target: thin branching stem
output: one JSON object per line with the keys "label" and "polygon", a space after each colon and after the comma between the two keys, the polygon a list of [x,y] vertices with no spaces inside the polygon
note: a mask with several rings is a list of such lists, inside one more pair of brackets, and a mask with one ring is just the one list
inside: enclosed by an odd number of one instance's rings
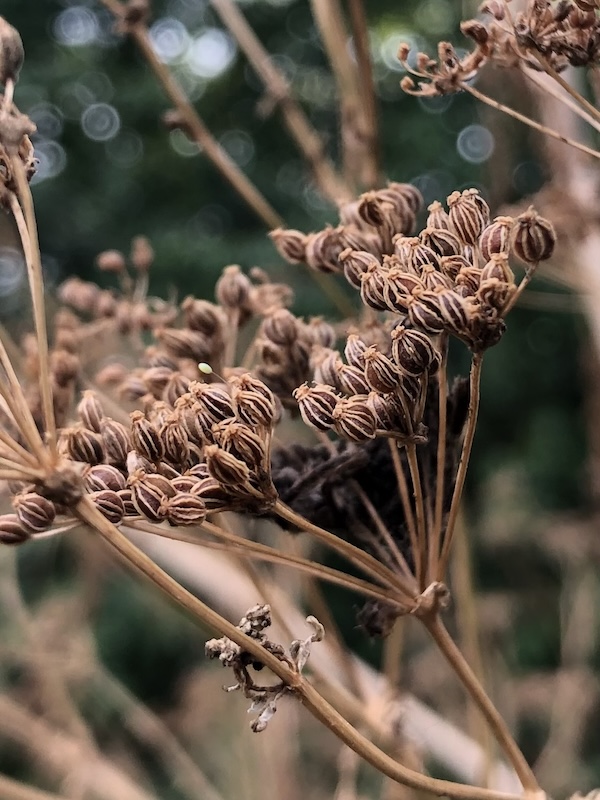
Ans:
{"label": "thin branching stem", "polygon": [[545,92],[556,99],[596,130],[600,133],[600,122],[589,114],[576,102],[575,102],[562,91],[553,85],[551,81],[543,80],[543,78],[538,72],[522,67],[522,74],[541,91]]}
{"label": "thin branching stem", "polygon": [[0,391],[9,409],[15,423],[18,427],[22,435],[40,463],[48,464],[48,456],[21,386],[1,339],[0,340],[0,363],[6,375],[7,385],[0,377]]}
{"label": "thin branching stem", "polygon": [[399,447],[396,442],[389,440],[389,446],[391,454],[399,493],[403,508],[404,516],[409,534],[413,555],[418,551],[417,539],[417,531],[413,509],[410,498],[408,485],[402,464]]}
{"label": "thin branching stem", "polygon": [[415,503],[416,514],[417,548],[414,554],[417,583],[422,592],[426,587],[427,557],[427,536],[424,501],[419,467],[416,448],[415,444],[407,444],[406,451],[413,489],[413,495]]}
{"label": "thin branching stem", "polygon": [[487,105],[512,117],[545,135],[547,135],[595,158],[600,159],[600,152],[591,148],[563,135],[552,129],[535,121],[523,114],[493,99],[463,81],[460,85],[461,89],[469,93]]}
{"label": "thin branching stem", "polygon": [[600,123],[600,111],[591,103],[585,98],[558,73],[547,59],[537,51],[527,51],[533,55],[544,70],[564,91],[572,97],[574,101],[578,104],[598,123]]}
{"label": "thin branching stem", "polygon": [[434,581],[435,571],[440,554],[439,550],[441,538],[443,519],[443,504],[445,492],[445,482],[447,419],[447,369],[448,347],[447,336],[442,344],[442,360],[436,377],[438,386],[438,432],[434,519],[429,555],[429,578]]}
{"label": "thin branching stem", "polygon": [[502,316],[505,317],[513,308],[521,297],[524,291],[531,281],[537,269],[539,262],[528,266],[526,270],[525,275],[518,286],[516,291],[502,310]]}
{"label": "thin branching stem", "polygon": [[447,523],[444,535],[441,554],[437,567],[437,580],[442,582],[447,570],[452,541],[459,510],[472,447],[476,428],[480,397],[480,387],[482,363],[483,358],[482,354],[478,353],[473,355],[470,373],[470,392],[465,434]]}
{"label": "thin branching stem", "polygon": [[438,647],[485,718],[491,730],[507,756],[526,792],[531,793],[541,793],[539,785],[531,769],[509,731],[504,720],[495,707],[480,683],[477,677],[448,633],[437,613],[430,616],[425,616],[422,621]]}
{"label": "thin branching stem", "polygon": [[26,263],[33,310],[39,361],[39,384],[45,437],[52,457],[56,455],[57,438],[53,399],[45,305],[44,289],[41,259],[33,200],[24,167],[19,157],[16,155],[10,158],[18,194],[18,200],[11,192],[10,205],[20,236]]}
{"label": "thin branching stem", "polygon": [[67,800],[66,796],[45,791],[15,780],[3,774],[0,774],[0,796],[5,800]]}

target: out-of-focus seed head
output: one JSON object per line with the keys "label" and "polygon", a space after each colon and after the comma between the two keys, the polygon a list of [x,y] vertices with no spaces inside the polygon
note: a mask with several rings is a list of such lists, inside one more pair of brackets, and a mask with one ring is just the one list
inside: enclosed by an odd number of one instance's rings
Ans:
{"label": "out-of-focus seed head", "polygon": [[189,358],[196,362],[212,360],[214,342],[204,334],[198,331],[187,329],[164,328],[155,330],[155,335],[157,339],[171,356],[175,358]]}
{"label": "out-of-focus seed head", "polygon": [[161,397],[167,384],[174,373],[169,367],[163,366],[150,367],[143,373],[142,378],[147,388],[157,399]]}
{"label": "out-of-focus seed head", "polygon": [[355,288],[360,290],[362,285],[361,276],[367,272],[370,268],[374,269],[380,266],[380,261],[370,252],[354,250],[350,248],[347,248],[340,253],[339,260],[343,265],[344,274],[349,283]]}
{"label": "out-of-focus seed head", "polygon": [[356,395],[351,397],[339,399],[332,413],[336,432],[343,437],[351,441],[360,442],[375,438],[377,428],[375,416],[369,404],[368,396],[362,395]]}
{"label": "out-of-focus seed head", "polygon": [[406,202],[413,214],[417,214],[422,210],[424,203],[423,197],[420,191],[413,185],[408,183],[390,182],[384,191],[393,196],[396,196]]}
{"label": "out-of-focus seed head", "polygon": [[31,534],[29,530],[20,522],[19,517],[15,514],[4,514],[0,516],[0,544],[9,545],[17,545],[21,544],[29,539]]}
{"label": "out-of-focus seed head", "polygon": [[126,479],[122,472],[114,466],[109,464],[99,464],[89,468],[84,474],[84,484],[88,492],[92,492],[108,490],[115,492],[122,490],[126,488]]}
{"label": "out-of-focus seed head", "polygon": [[156,426],[150,421],[145,416],[142,411],[135,411],[130,414],[131,422],[131,434],[133,445],[136,451],[150,462],[156,463],[164,456],[164,448]]}
{"label": "out-of-focus seed head", "polygon": [[228,310],[240,310],[247,306],[252,288],[252,284],[248,277],[242,273],[241,268],[237,265],[232,265],[225,268],[215,287],[215,295],[218,302],[222,307]]}
{"label": "out-of-focus seed head", "polygon": [[142,273],[148,272],[154,260],[154,251],[150,244],[149,240],[143,236],[135,236],[132,241],[130,256],[130,260],[137,272]]}
{"label": "out-of-focus seed head", "polygon": [[125,514],[125,508],[122,497],[116,492],[109,490],[102,490],[87,494],[100,513],[114,525],[119,525],[122,521]]}
{"label": "out-of-focus seed head", "polygon": [[95,376],[95,383],[101,387],[114,387],[123,381],[127,374],[127,369],[123,364],[117,363],[112,363],[106,365],[97,372]]}
{"label": "out-of-focus seed head", "polygon": [[401,376],[397,366],[386,356],[378,351],[377,347],[374,345],[369,347],[365,350],[364,357],[365,364],[364,371],[365,378],[369,386],[374,390],[383,393],[387,393],[391,392],[397,388],[401,380]]}
{"label": "out-of-focus seed head", "polygon": [[207,511],[206,506],[201,497],[194,494],[183,492],[179,492],[173,497],[164,499],[161,512],[170,524],[174,526],[183,526],[200,525],[205,520]]}
{"label": "out-of-focus seed head", "polygon": [[282,346],[288,346],[295,342],[298,337],[300,329],[299,321],[291,312],[286,309],[278,309],[263,320],[261,331],[264,336],[276,344]]}
{"label": "out-of-focus seed head", "polygon": [[328,226],[324,230],[314,233],[308,235],[306,241],[305,260],[309,267],[315,270],[327,273],[336,273],[341,271],[341,265],[339,261],[339,256],[346,246],[339,229]]}
{"label": "out-of-focus seed head", "polygon": [[117,250],[107,250],[98,254],[96,258],[96,266],[102,271],[106,272],[121,273],[126,269],[126,264],[124,254]]}
{"label": "out-of-focus seed head", "polygon": [[488,262],[483,268],[481,274],[481,283],[490,279],[496,279],[505,283],[510,284],[514,283],[514,274],[509,265],[508,254],[504,252],[492,254]]}
{"label": "out-of-focus seed head", "polygon": [[289,263],[294,264],[303,263],[306,259],[306,252],[307,236],[300,231],[289,229],[278,228],[271,231],[269,235],[280,255]]}
{"label": "out-of-focus seed head", "polygon": [[101,433],[101,425],[104,415],[102,406],[95,392],[91,390],[84,390],[81,400],[77,408],[78,415],[81,421],[86,428],[97,433]]}
{"label": "out-of-focus seed head", "polygon": [[507,216],[499,216],[483,230],[479,242],[480,251],[483,257],[486,262],[490,260],[493,254],[497,254],[508,253],[510,249],[511,234],[514,224],[514,218]]}
{"label": "out-of-focus seed head", "polygon": [[0,17],[0,85],[1,83],[4,87],[9,79],[16,83],[24,60],[24,50],[21,37],[17,30],[2,17]]}
{"label": "out-of-focus seed head", "polygon": [[317,346],[313,348],[311,355],[310,362],[313,369],[313,377],[315,382],[325,384],[340,390],[342,389],[340,378],[340,371],[343,367],[343,363],[339,353],[334,350]]}
{"label": "out-of-focus seed head", "polygon": [[362,341],[358,334],[351,333],[348,335],[344,353],[345,357],[348,364],[359,369],[364,369],[364,353],[368,346]]}
{"label": "out-of-focus seed head", "polygon": [[214,304],[207,301],[188,296],[182,301],[181,308],[184,314],[185,323],[188,328],[192,330],[198,331],[209,337],[221,336],[225,323],[222,310]]}
{"label": "out-of-focus seed head", "polygon": [[449,216],[453,229],[465,244],[472,245],[476,243],[484,228],[487,222],[479,204],[473,196],[458,192],[453,192],[447,199],[449,210]]}
{"label": "out-of-focus seed head", "polygon": [[129,430],[121,423],[111,418],[103,417],[101,424],[100,429],[104,450],[108,463],[120,467],[124,467],[127,459],[127,454],[131,451],[133,446]]}
{"label": "out-of-focus seed head", "polygon": [[427,372],[436,372],[440,362],[440,355],[431,338],[425,332],[400,325],[393,329],[391,333],[392,345],[392,357],[402,372],[417,378]]}
{"label": "out-of-focus seed head", "polygon": [[163,400],[170,406],[174,407],[176,400],[184,394],[189,391],[189,387],[191,380],[185,375],[179,372],[176,372],[172,374],[164,388],[162,395]]}
{"label": "out-of-focus seed head", "polygon": [[550,221],[541,217],[531,205],[528,210],[517,217],[512,233],[512,248],[516,255],[528,265],[536,265],[540,261],[548,259],[552,256],[556,241],[556,233],[554,227]]}
{"label": "out-of-focus seed head", "polygon": [[427,228],[437,229],[438,230],[442,229],[449,230],[451,227],[450,217],[439,201],[435,201],[430,205],[428,207]]}
{"label": "out-of-focus seed head", "polygon": [[460,26],[461,32],[480,46],[484,46],[488,43],[490,36],[489,32],[485,25],[478,21],[473,19],[462,22]]}
{"label": "out-of-focus seed head", "polygon": [[53,523],[56,516],[56,509],[54,503],[38,494],[34,492],[26,492],[26,493],[15,496],[13,500],[13,506],[19,522],[25,529],[32,533],[42,532],[50,528]]}
{"label": "out-of-focus seed head", "polygon": [[210,445],[205,448],[205,454],[206,462],[210,475],[221,484],[225,486],[236,486],[248,483],[250,476],[250,471],[247,465],[232,454],[223,450],[217,445]]}
{"label": "out-of-focus seed head", "polygon": [[[484,0],[479,9],[479,12],[483,14],[486,13],[492,15],[497,21],[501,21],[505,18],[506,8],[502,0]],[[574,0],[577,4],[578,0]]]}
{"label": "out-of-focus seed head", "polygon": [[93,465],[101,463],[104,459],[104,454],[103,441],[100,435],[83,428],[70,427],[65,429],[61,432],[60,441],[61,449],[64,448],[64,452],[73,460]]}
{"label": "out-of-focus seed head", "polygon": [[55,350],[50,355],[50,368],[53,379],[58,387],[66,387],[78,377],[80,371],[81,363],[78,356],[64,350]]}
{"label": "out-of-focus seed head", "polygon": [[336,407],[339,397],[330,385],[318,383],[311,387],[306,382],[293,391],[293,395],[297,402],[303,421],[308,425],[318,430],[325,431],[331,428],[334,423],[333,412]]}
{"label": "out-of-focus seed head", "polygon": [[301,327],[301,338],[305,339],[313,345],[318,345],[333,348],[337,339],[337,335],[334,328],[321,317],[312,317],[309,321]]}

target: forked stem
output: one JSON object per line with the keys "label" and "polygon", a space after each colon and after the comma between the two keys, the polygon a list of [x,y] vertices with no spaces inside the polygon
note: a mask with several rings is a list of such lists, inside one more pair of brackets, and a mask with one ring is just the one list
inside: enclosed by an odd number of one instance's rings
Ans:
{"label": "forked stem", "polygon": [[447,523],[443,541],[442,550],[437,567],[436,579],[443,582],[447,569],[453,536],[463,491],[473,442],[476,428],[480,397],[481,372],[483,355],[479,352],[473,355],[470,373],[470,393],[465,435],[461,452],[457,474]]}
{"label": "forked stem", "polygon": [[506,724],[457,646],[450,636],[438,614],[420,618],[440,650],[485,718],[492,732],[508,758],[527,793],[544,795],[530,767],[511,734]]}

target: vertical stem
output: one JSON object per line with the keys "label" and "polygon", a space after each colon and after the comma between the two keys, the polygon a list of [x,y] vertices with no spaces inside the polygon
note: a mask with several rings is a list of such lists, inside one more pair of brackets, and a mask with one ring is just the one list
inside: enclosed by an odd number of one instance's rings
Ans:
{"label": "vertical stem", "polygon": [[447,524],[443,540],[442,550],[437,567],[437,580],[442,582],[446,573],[451,546],[465,481],[477,422],[480,394],[480,386],[482,362],[483,356],[480,352],[473,355],[470,374],[470,388],[469,403],[465,434]]}
{"label": "vertical stem", "polygon": [[443,519],[443,505],[445,489],[446,438],[447,418],[447,365],[448,349],[447,336],[443,344],[442,361],[437,375],[438,391],[438,417],[437,469],[436,474],[434,518],[432,537],[429,555],[429,578],[434,580],[436,566],[440,555],[439,551]]}
{"label": "vertical stem", "polygon": [[487,721],[495,737],[513,766],[526,792],[531,793],[541,793],[541,790],[531,769],[513,738],[504,721],[479,682],[475,674],[448,633],[436,612],[433,616],[421,618],[423,623],[438,647]]}
{"label": "vertical stem", "polygon": [[414,553],[417,581],[422,592],[426,587],[427,555],[427,534],[426,529],[424,501],[419,468],[415,444],[406,444],[406,450],[413,487],[413,495],[415,500],[416,514],[417,542],[417,552]]}
{"label": "vertical stem", "polygon": [[390,439],[388,441],[400,496],[413,554],[417,553],[417,533],[414,515],[410,500],[408,485],[400,457],[399,446],[397,442]]}

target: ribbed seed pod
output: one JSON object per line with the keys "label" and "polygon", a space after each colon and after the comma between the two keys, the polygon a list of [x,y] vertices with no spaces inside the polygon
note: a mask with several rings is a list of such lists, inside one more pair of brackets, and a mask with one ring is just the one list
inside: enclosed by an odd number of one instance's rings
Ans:
{"label": "ribbed seed pod", "polygon": [[288,263],[295,264],[304,262],[306,257],[306,250],[307,236],[298,230],[278,228],[270,232],[269,236],[273,242],[278,252]]}
{"label": "ribbed seed pod", "polygon": [[516,255],[528,265],[536,265],[539,261],[549,259],[553,253],[556,240],[556,233],[554,227],[550,221],[538,215],[531,205],[528,210],[517,217],[512,233],[512,248]]}
{"label": "ribbed seed pod", "polygon": [[250,293],[252,289],[252,284],[248,277],[242,273],[241,268],[237,265],[231,265],[224,268],[220,277],[215,286],[215,296],[219,304],[224,308],[230,310],[242,309],[248,302]]}
{"label": "ribbed seed pod", "polygon": [[190,385],[190,392],[195,399],[206,412],[213,422],[218,422],[235,416],[235,409],[233,403],[232,397],[225,384],[207,384],[193,381]]}
{"label": "ribbed seed pod", "polygon": [[367,271],[361,275],[361,297],[363,302],[370,307],[376,310],[387,310],[387,303],[385,297],[385,291],[387,272],[379,265],[371,265]]}
{"label": "ribbed seed pod", "polygon": [[262,324],[261,329],[262,334],[268,339],[278,345],[283,346],[288,346],[295,342],[298,337],[300,327],[299,321],[288,309],[278,309],[265,318]]}
{"label": "ribbed seed pod", "polygon": [[340,254],[345,248],[345,243],[342,238],[340,230],[327,226],[324,230],[314,233],[308,235],[306,241],[305,257],[307,265],[315,270],[328,273],[332,273],[341,272],[342,268],[339,259]]}
{"label": "ribbed seed pod", "polygon": [[253,431],[250,427],[234,419],[221,422],[214,425],[213,430],[215,441],[222,449],[233,455],[248,466],[252,473],[263,468],[266,458],[266,449],[264,439]]}
{"label": "ribbed seed pod", "polygon": [[130,488],[126,488],[126,489],[118,491],[117,493],[123,505],[124,512],[124,516],[132,517],[138,515],[137,509],[133,502],[132,496],[132,492]]}
{"label": "ribbed seed pod", "polygon": [[414,229],[416,218],[416,214],[407,198],[404,194],[393,189],[391,185],[386,188],[377,190],[376,194],[379,201],[390,206],[392,211],[389,217],[390,227],[394,232],[409,233]]}
{"label": "ribbed seed pod", "polygon": [[[456,234],[449,230],[442,228],[433,228],[427,227],[421,232],[420,237],[423,244],[433,251],[440,257],[444,257],[458,255],[462,252],[462,242]],[[436,268],[440,268],[440,264],[435,264]]]}
{"label": "ribbed seed pod", "polygon": [[152,393],[156,399],[160,399],[167,384],[173,375],[173,371],[169,368],[164,366],[158,366],[147,368],[141,377],[144,382],[148,391]]}
{"label": "ribbed seed pod", "polygon": [[121,497],[117,492],[109,490],[101,490],[88,494],[89,498],[104,517],[109,520],[112,524],[117,525],[121,523],[125,514],[125,509],[123,501]]}
{"label": "ribbed seed pod", "polygon": [[177,492],[190,493],[196,485],[201,479],[186,475],[182,475],[172,479],[171,484]]}
{"label": "ribbed seed pod", "polygon": [[180,423],[180,418],[178,412],[167,418],[165,422],[159,430],[159,436],[163,449],[163,457],[169,462],[174,465],[184,465],[189,455],[189,448],[187,439]]}
{"label": "ribbed seed pod", "polygon": [[514,274],[509,265],[508,257],[508,253],[493,253],[490,257],[490,259],[483,268],[481,274],[481,282],[491,279],[496,279],[502,282],[510,284],[514,283]]}
{"label": "ribbed seed pod", "polygon": [[13,500],[13,504],[19,523],[27,530],[33,533],[42,532],[50,528],[54,521],[56,514],[56,509],[53,503],[49,500],[34,492],[27,492],[27,493],[15,496]]}
{"label": "ribbed seed pod", "polygon": [[206,462],[210,475],[221,484],[225,486],[236,486],[242,484],[247,483],[250,477],[250,471],[247,465],[230,453],[224,451],[217,445],[210,445],[205,448],[205,454]]}
{"label": "ribbed seed pod", "polygon": [[448,276],[439,271],[432,265],[424,265],[421,270],[421,281],[426,290],[433,291],[437,291],[445,289],[449,289],[453,287],[453,282]]}
{"label": "ribbed seed pod", "polygon": [[94,465],[102,462],[104,458],[103,442],[101,436],[86,429],[73,427],[62,430],[61,438],[64,442],[68,456],[74,460]]}
{"label": "ribbed seed pod", "polygon": [[202,332],[206,337],[221,336],[226,321],[222,310],[216,305],[208,301],[187,296],[181,304],[181,308],[184,314],[185,326],[192,330]]}
{"label": "ribbed seed pod", "polygon": [[430,205],[428,207],[427,228],[431,228],[439,230],[444,229],[449,230],[451,226],[450,217],[439,201],[435,201]]}
{"label": "ribbed seed pod", "polygon": [[463,190],[462,197],[467,198],[473,201],[480,212],[483,222],[484,227],[488,225],[490,220],[490,209],[488,203],[483,198],[478,190],[474,188]]}
{"label": "ribbed seed pod", "polygon": [[128,476],[128,480],[137,473],[156,473],[156,465],[149,461],[134,450],[132,450],[127,454],[126,467],[126,471]]}
{"label": "ribbed seed pod", "polygon": [[352,333],[348,335],[344,353],[346,360],[349,365],[360,369],[364,369],[364,353],[367,348],[367,346],[361,339],[358,334]]}
{"label": "ribbed seed pod", "polygon": [[394,394],[382,394],[373,391],[368,394],[367,402],[375,418],[377,430],[400,433],[406,435],[408,432],[404,414],[401,409],[398,400]]}
{"label": "ribbed seed pod", "polygon": [[366,349],[364,356],[365,362],[364,373],[367,383],[373,390],[384,393],[392,392],[400,384],[401,376],[397,366],[386,356],[378,351],[377,347],[373,345]]}
{"label": "ribbed seed pod", "polygon": [[139,513],[152,521],[158,522],[163,518],[160,509],[163,498],[174,496],[176,492],[169,480],[161,475],[153,473],[147,474],[138,470],[131,475],[129,480],[133,503]]}
{"label": "ribbed seed pod", "polygon": [[337,340],[337,335],[333,326],[326,322],[322,316],[311,317],[308,322],[300,325],[300,337],[313,345],[318,345],[333,348]]}
{"label": "ribbed seed pod", "polygon": [[454,281],[461,269],[473,267],[472,265],[464,256],[458,255],[446,256],[440,259],[440,271]]}
{"label": "ribbed seed pod", "polygon": [[434,373],[440,365],[440,355],[429,335],[420,330],[399,326],[391,331],[392,346],[391,344],[392,357],[401,370],[408,375],[418,377],[427,372]]}
{"label": "ribbed seed pod", "polygon": [[83,425],[88,429],[96,433],[100,433],[100,427],[104,414],[102,406],[95,392],[88,390],[84,390],[82,394],[82,398],[77,408],[78,415]]}
{"label": "ribbed seed pod", "polygon": [[256,425],[271,426],[276,421],[278,413],[278,407],[276,398],[272,391],[261,381],[249,373],[245,373],[230,380],[232,391],[232,399],[236,414],[239,420],[249,425]]}
{"label": "ribbed seed pod", "polygon": [[173,497],[164,499],[161,509],[161,513],[172,526],[184,526],[199,525],[205,520],[207,511],[206,506],[201,497],[190,493],[179,492]]}
{"label": "ribbed seed pod", "polygon": [[449,216],[453,229],[465,244],[471,245],[476,243],[484,228],[487,222],[482,213],[477,202],[470,196],[458,192],[454,192],[447,198],[449,209]]}
{"label": "ribbed seed pod", "polygon": [[303,421],[308,425],[318,430],[325,431],[332,427],[334,420],[332,415],[338,401],[339,397],[329,385],[315,384],[312,388],[305,383],[293,391],[293,395],[297,402]]}
{"label": "ribbed seed pod", "polygon": [[482,232],[479,242],[480,251],[483,258],[486,262],[490,260],[493,254],[508,253],[510,249],[511,235],[514,224],[514,219],[509,216],[498,216]]}
{"label": "ribbed seed pod", "polygon": [[368,253],[363,250],[352,250],[348,247],[340,253],[339,259],[344,268],[344,274],[348,282],[356,289],[361,289],[361,275],[364,275],[369,269],[369,267],[376,268],[382,263],[372,253]]}
{"label": "ribbed seed pod", "polygon": [[370,191],[362,194],[359,199],[358,209],[358,213],[360,217],[366,224],[377,228],[383,226],[386,222],[389,213],[393,208],[392,204],[386,202],[379,198],[377,191]]}
{"label": "ribbed seed pod", "polygon": [[186,471],[185,475],[195,478],[196,480],[200,480],[204,478],[209,477],[209,472],[206,463],[202,462],[191,467]]}
{"label": "ribbed seed pod", "polygon": [[349,395],[362,394],[368,394],[371,388],[365,378],[363,369],[347,365],[343,365],[340,370],[340,381],[344,392]]}
{"label": "ribbed seed pod", "polygon": [[204,409],[200,404],[193,401],[189,403],[185,395],[176,402],[175,408],[179,416],[179,422],[189,443],[201,446],[207,443],[213,443],[212,428],[214,422],[206,413]]}
{"label": "ribbed seed pod", "polygon": [[420,274],[421,269],[424,265],[429,264],[433,265],[436,269],[440,269],[440,260],[438,255],[432,248],[425,245],[419,238],[413,237],[407,247],[407,251],[403,261],[411,268]]}
{"label": "ribbed seed pod", "polygon": [[349,398],[339,399],[333,412],[333,416],[336,432],[343,437],[356,442],[366,441],[375,438],[377,427],[376,418],[369,404],[368,396],[355,395]]}
{"label": "ribbed seed pod", "polygon": [[108,490],[115,492],[126,488],[126,479],[122,472],[114,466],[109,464],[99,464],[88,468],[85,473],[83,480],[87,491],[94,492]]}
{"label": "ribbed seed pod", "polygon": [[187,392],[188,392],[191,381],[188,377],[180,372],[174,372],[165,386],[162,394],[162,398],[169,406],[174,407],[176,400]]}
{"label": "ribbed seed pod", "polygon": [[406,312],[411,302],[411,298],[415,292],[423,291],[424,286],[419,277],[409,272],[397,268],[393,268],[385,275],[384,294],[387,309],[396,312]]}
{"label": "ribbed seed pod", "polygon": [[217,480],[211,476],[209,476],[198,481],[194,487],[192,493],[202,499],[207,511],[211,512],[226,509],[231,505],[231,496],[223,485]]}
{"label": "ribbed seed pod", "polygon": [[442,316],[446,325],[451,332],[455,333],[462,334],[469,329],[471,318],[471,305],[472,301],[464,298],[454,290],[448,290],[438,294],[438,300]]}
{"label": "ribbed seed pod", "polygon": [[155,336],[169,354],[176,358],[189,358],[196,362],[203,361],[210,361],[213,350],[213,341],[203,333],[187,329],[164,328],[155,330]]}
{"label": "ribbed seed pod", "polygon": [[408,183],[390,182],[385,189],[389,194],[396,195],[407,203],[413,214],[418,214],[423,207],[424,202],[421,192],[413,185]]}
{"label": "ribbed seed pod", "polygon": [[130,415],[132,425],[131,428],[131,433],[133,445],[136,451],[150,462],[156,463],[164,456],[164,447],[160,437],[159,432],[153,423],[149,421],[141,411],[134,411]]}
{"label": "ribbed seed pod", "polygon": [[127,455],[132,449],[132,442],[130,433],[124,425],[113,419],[105,417],[102,421],[100,431],[105,452],[108,463],[121,467],[125,465],[127,459]]}
{"label": "ribbed seed pod", "polygon": [[423,290],[418,296],[413,298],[408,309],[408,317],[412,325],[430,333],[441,333],[444,329],[444,321],[442,317],[437,298],[437,294]]}
{"label": "ribbed seed pod", "polygon": [[485,306],[501,311],[506,305],[517,290],[516,284],[506,282],[493,277],[482,281],[476,294],[476,298]]}
{"label": "ribbed seed pod", "polygon": [[340,372],[343,366],[342,359],[337,351],[326,348],[318,348],[313,348],[310,362],[313,369],[313,378],[316,383],[327,384],[335,389],[342,390],[340,378]]}
{"label": "ribbed seed pod", "polygon": [[481,282],[482,270],[476,267],[471,266],[461,269],[456,277],[455,282],[455,287],[463,287],[467,290],[466,294],[474,296]]}
{"label": "ribbed seed pod", "polygon": [[0,516],[0,544],[9,545],[19,545],[26,541],[30,538],[30,531],[24,527],[16,514],[5,514]]}

